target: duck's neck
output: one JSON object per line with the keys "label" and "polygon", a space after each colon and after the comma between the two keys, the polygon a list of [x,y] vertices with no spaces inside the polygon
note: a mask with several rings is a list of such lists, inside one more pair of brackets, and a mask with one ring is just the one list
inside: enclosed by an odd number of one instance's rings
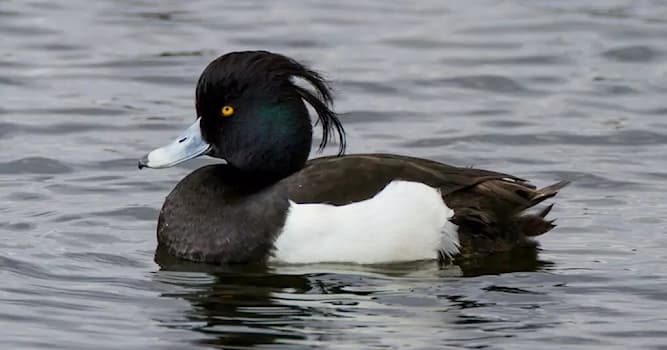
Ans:
{"label": "duck's neck", "polygon": [[229,185],[233,185],[239,187],[254,188],[258,189],[272,185],[299,170],[299,169],[289,172],[282,170],[278,171],[270,169],[259,169],[245,170],[232,166],[234,165],[227,164],[224,168],[224,172],[221,174],[223,182]]}

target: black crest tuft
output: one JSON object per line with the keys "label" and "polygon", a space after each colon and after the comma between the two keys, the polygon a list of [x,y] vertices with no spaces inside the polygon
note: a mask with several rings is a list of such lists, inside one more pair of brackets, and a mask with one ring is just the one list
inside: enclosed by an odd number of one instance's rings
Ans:
{"label": "black crest tuft", "polygon": [[[289,57],[266,51],[243,51],[225,54],[212,62],[206,70],[224,72],[229,81],[235,81],[240,91],[247,87],[242,82],[256,79],[261,74],[265,80],[279,84],[294,91],[315,110],[318,118],[316,124],[321,124],[322,130],[322,139],[317,150],[322,151],[334,135],[338,133],[339,155],[344,154],[346,145],[345,131],[337,113],[333,109],[333,97],[329,84],[321,75]],[[315,91],[299,86],[294,82],[294,78],[302,79],[313,87]],[[205,86],[204,82],[200,80],[199,86]]]}
{"label": "black crest tuft", "polygon": [[[320,74],[312,70],[290,58],[285,56],[264,51],[259,51],[260,54],[268,55],[267,59],[271,73],[289,79],[290,84],[306,102],[314,108],[318,117],[318,121],[322,127],[322,139],[319,145],[319,150],[322,151],[326,146],[334,133],[338,133],[339,149],[339,156],[344,153],[346,144],[344,128],[337,114],[333,110],[333,98],[329,84]],[[314,92],[297,85],[289,78],[299,78],[304,80],[315,88]]]}

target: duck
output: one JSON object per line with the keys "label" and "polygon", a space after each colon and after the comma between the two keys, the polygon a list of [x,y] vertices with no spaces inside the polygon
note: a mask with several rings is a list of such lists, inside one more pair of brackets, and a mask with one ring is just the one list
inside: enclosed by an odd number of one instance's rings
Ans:
{"label": "duck", "polygon": [[[345,154],[346,134],[339,115],[334,111],[331,84],[319,73],[294,59],[281,54],[261,50],[231,52],[214,59],[202,72],[195,86],[195,122],[170,143],[149,152],[138,161],[139,168],[168,168],[199,156],[208,156],[224,161],[196,169],[181,180],[167,196],[160,211],[157,224],[157,250],[172,257],[192,262],[213,264],[280,263],[294,264],[329,263],[379,264],[426,260],[452,262],[461,257],[479,256],[539,246],[534,238],[555,228],[554,221],[546,218],[553,204],[539,210],[531,209],[557,194],[569,182],[561,181],[540,189],[521,178],[508,174],[468,167],[459,167],[416,157],[383,153]],[[309,159],[313,142],[313,128],[318,125],[322,128],[320,151],[336,139],[338,154]],[[308,105],[314,113],[312,123]]]}

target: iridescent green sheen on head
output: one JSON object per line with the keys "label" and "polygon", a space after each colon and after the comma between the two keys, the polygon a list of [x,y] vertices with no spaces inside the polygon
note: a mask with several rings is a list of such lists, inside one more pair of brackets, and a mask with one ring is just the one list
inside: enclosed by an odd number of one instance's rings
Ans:
{"label": "iridescent green sheen on head", "polygon": [[259,127],[270,127],[273,134],[280,136],[287,136],[293,128],[292,121],[296,116],[294,116],[294,111],[291,110],[284,105],[278,104],[272,105],[263,105],[256,108],[256,113],[259,117],[258,119]]}

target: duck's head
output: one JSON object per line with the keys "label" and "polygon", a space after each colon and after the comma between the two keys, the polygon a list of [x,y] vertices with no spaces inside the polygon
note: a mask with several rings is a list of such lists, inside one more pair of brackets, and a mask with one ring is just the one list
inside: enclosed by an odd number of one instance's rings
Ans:
{"label": "duck's head", "polygon": [[[152,151],[139,161],[139,167],[160,168],[170,167],[201,155],[207,155],[223,159],[232,167],[248,175],[274,179],[282,178],[302,169],[310,153],[312,138],[312,126],[306,103],[312,106],[323,129],[320,150],[325,146],[335,132],[338,136],[341,154],[345,149],[345,133],[339,120],[332,108],[332,96],[327,84],[320,75],[288,57],[264,51],[245,51],[228,53],[212,61],[201,74],[196,89],[196,120],[187,130],[170,144]],[[295,78],[313,86],[314,92],[296,84]]]}

